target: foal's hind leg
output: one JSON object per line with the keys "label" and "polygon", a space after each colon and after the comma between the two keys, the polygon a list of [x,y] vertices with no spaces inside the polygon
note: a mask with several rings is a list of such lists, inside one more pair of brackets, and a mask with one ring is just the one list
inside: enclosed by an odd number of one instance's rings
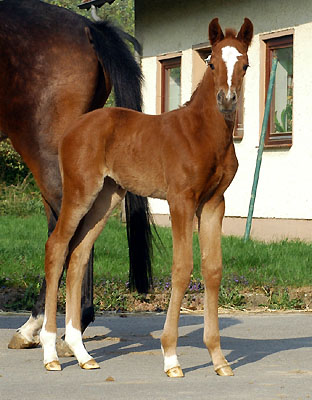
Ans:
{"label": "foal's hind leg", "polygon": [[220,347],[220,338],[218,316],[218,299],[219,291],[222,275],[222,262],[221,239],[222,220],[224,215],[224,199],[219,197],[218,199],[212,199],[204,205],[199,214],[199,234],[202,262],[202,273],[205,283],[204,320],[204,342],[211,356],[215,371],[218,375],[227,376],[233,376],[232,370],[225,358]]}
{"label": "foal's hind leg", "polygon": [[121,189],[116,183],[107,177],[102,190],[99,194],[88,214],[84,217],[70,245],[73,249],[70,254],[70,259],[67,272],[66,289],[66,334],[65,339],[75,355],[81,368],[86,369],[94,369],[99,367],[95,360],[90,356],[83,345],[80,324],[80,297],[82,281],[88,258],[88,255],[96,239],[102,230],[111,212],[125,195],[125,190]]}
{"label": "foal's hind leg", "polygon": [[[40,334],[40,338],[44,351],[44,363],[47,370],[61,370],[55,346],[56,334],[56,317],[57,301],[58,283],[68,251],[70,241],[74,234],[80,222],[92,205],[102,186],[103,178],[94,173],[92,175],[87,176],[85,181],[79,179],[80,185],[71,184],[71,180],[68,176],[64,182],[65,187],[61,212],[55,229],[49,238],[46,244],[45,267],[46,285],[45,314],[43,326]],[[93,182],[92,189],[90,185],[88,191],[84,186],[85,182],[91,182],[93,177]]]}
{"label": "foal's hind leg", "polygon": [[164,359],[164,371],[170,377],[183,377],[183,373],[178,360],[176,352],[178,333],[178,326],[181,304],[186,290],[190,280],[191,273],[193,269],[192,242],[193,234],[194,204],[192,200],[187,200],[183,197],[174,201],[169,201],[172,224],[173,246],[172,284],[172,292],[163,333],[161,337],[161,341]]}

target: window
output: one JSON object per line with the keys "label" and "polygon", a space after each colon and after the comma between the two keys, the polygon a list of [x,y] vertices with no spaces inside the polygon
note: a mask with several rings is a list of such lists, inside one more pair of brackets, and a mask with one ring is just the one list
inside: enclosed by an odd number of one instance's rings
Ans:
{"label": "window", "polygon": [[244,84],[243,82],[237,104],[236,115],[235,124],[233,134],[233,138],[241,140],[243,138],[244,130]]}
{"label": "window", "polygon": [[181,105],[181,57],[176,57],[174,58],[160,61],[161,63],[161,112],[171,111],[177,108]]}
{"label": "window", "polygon": [[293,35],[288,35],[271,39],[265,41],[266,47],[266,74],[265,78],[266,84],[266,93],[268,88],[272,63],[273,57],[276,56],[278,60],[275,82],[273,90],[272,100],[268,125],[265,141],[265,145],[269,146],[282,145],[290,146],[292,143],[292,132],[293,88]]}

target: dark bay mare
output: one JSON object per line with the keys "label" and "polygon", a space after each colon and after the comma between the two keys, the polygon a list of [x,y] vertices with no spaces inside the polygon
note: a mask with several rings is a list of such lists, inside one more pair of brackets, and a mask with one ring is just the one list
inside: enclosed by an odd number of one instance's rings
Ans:
{"label": "dark bay mare", "polygon": [[[117,105],[141,111],[141,71],[122,38],[131,39],[134,44],[139,45],[135,40],[107,22],[93,23],[87,19],[63,8],[53,6],[38,0],[0,0],[0,138],[9,137],[14,147],[24,160],[32,172],[41,191],[47,217],[49,234],[53,231],[60,211],[62,196],[62,185],[58,162],[58,144],[64,133],[80,115],[103,106],[113,86]],[[141,292],[147,292],[151,279],[150,248],[150,234],[147,199],[128,193],[126,199],[127,229],[130,260],[130,284]],[[31,347],[38,343],[36,337],[43,323],[45,292],[46,286],[44,282],[37,302],[28,321],[16,332],[9,345],[12,349]],[[83,283],[82,298],[81,328],[82,332],[94,318],[93,299],[92,251]]]}
{"label": "dark bay mare", "polygon": [[56,227],[46,243],[45,269],[47,282],[45,316],[40,336],[44,351],[44,365],[47,370],[61,370],[55,347],[56,331],[56,312],[58,284],[65,258],[68,262],[66,285],[66,341],[76,357],[81,368],[88,369],[100,368],[83,346],[80,326],[80,297],[81,283],[87,263],[87,255],[104,226],[112,210],[121,200],[128,190],[139,195],[164,199],[168,200],[171,216],[173,243],[172,292],[161,342],[164,358],[164,370],[169,377],[179,377],[183,376],[176,352],[179,318],[181,303],[189,283],[193,267],[193,225],[195,214],[198,218],[202,273],[205,285],[204,342],[210,354],[216,373],[223,376],[234,375],[221,350],[218,320],[218,297],[222,274],[221,229],[224,212],[224,193],[234,177],[238,166],[233,143],[233,129],[235,121],[235,112],[243,78],[248,67],[247,51],[253,37],[253,24],[246,18],[238,33],[228,28],[224,34],[216,17],[209,25],[209,37],[212,47],[212,54],[207,69],[201,82],[187,104],[179,109],[159,115],[148,115],[124,108],[109,108],[93,111],[82,116],[72,124],[59,143],[59,157],[63,188],[63,201]]}

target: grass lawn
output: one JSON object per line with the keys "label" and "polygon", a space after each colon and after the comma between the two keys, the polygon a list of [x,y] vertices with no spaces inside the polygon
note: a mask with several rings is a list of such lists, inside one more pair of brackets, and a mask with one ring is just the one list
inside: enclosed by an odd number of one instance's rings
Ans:
{"label": "grass lawn", "polygon": [[[284,241],[269,244],[255,241],[244,243],[242,239],[234,237],[224,237],[222,241],[223,253],[223,278],[222,283],[223,291],[254,290],[258,287],[268,291],[272,288],[295,288],[312,286],[312,244],[296,241]],[[43,274],[44,256],[44,247],[47,236],[46,222],[44,215],[32,215],[27,217],[9,216],[0,217],[0,288],[17,287],[29,291],[28,296],[33,299],[34,293],[38,292]],[[116,218],[111,218],[95,244],[95,253],[94,276],[96,285],[112,287],[111,281],[119,282],[124,286],[128,279],[128,265],[127,244],[125,226]],[[156,285],[169,285],[171,264],[172,249],[171,230],[164,228],[158,228],[161,239],[165,246],[165,250],[161,250],[155,245],[154,252],[153,270]],[[200,283],[200,256],[197,235],[194,233],[194,262],[193,283]]]}

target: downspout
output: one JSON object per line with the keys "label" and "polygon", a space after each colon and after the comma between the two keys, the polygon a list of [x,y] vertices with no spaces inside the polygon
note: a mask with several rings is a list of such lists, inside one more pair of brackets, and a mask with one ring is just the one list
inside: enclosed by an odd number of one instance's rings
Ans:
{"label": "downspout", "polygon": [[249,208],[244,237],[245,242],[249,240],[253,214],[256,195],[258,183],[264,145],[265,137],[267,129],[271,103],[272,99],[273,90],[275,79],[278,60],[277,56],[274,56],[273,58],[269,84],[268,88],[264,114],[262,126],[257,157],[253,183],[252,188],[250,201]]}

